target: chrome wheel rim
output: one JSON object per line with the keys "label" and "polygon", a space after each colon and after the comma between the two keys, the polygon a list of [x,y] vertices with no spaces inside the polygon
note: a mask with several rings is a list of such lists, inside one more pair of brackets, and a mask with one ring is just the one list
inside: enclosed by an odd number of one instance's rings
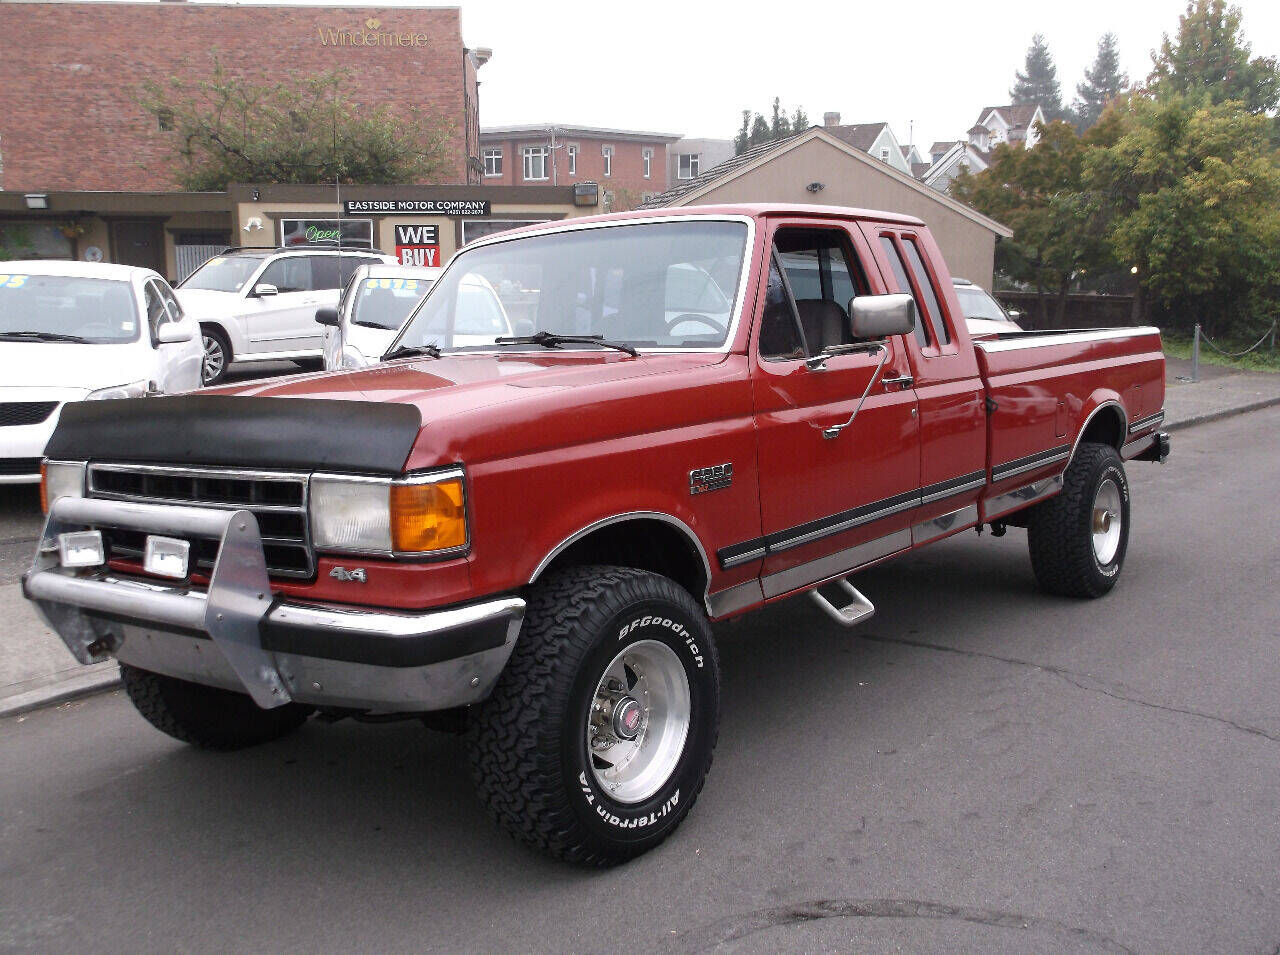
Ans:
{"label": "chrome wheel rim", "polygon": [[202,369],[203,373],[203,378],[206,383],[215,379],[221,374],[225,364],[225,357],[220,341],[206,334],[203,338],[203,347],[204,353]]}
{"label": "chrome wheel rim", "polygon": [[1092,513],[1092,541],[1094,556],[1100,566],[1106,566],[1114,560],[1119,547],[1122,527],[1122,499],[1119,487],[1113,479],[1108,478],[1101,483],[1095,496]]}
{"label": "chrome wheel rim", "polygon": [[592,700],[586,727],[587,750],[596,782],[618,803],[638,803],[654,795],[671,777],[683,752],[691,722],[691,697],[689,681],[684,666],[674,650],[660,641],[643,640],[624,648],[605,669]]}

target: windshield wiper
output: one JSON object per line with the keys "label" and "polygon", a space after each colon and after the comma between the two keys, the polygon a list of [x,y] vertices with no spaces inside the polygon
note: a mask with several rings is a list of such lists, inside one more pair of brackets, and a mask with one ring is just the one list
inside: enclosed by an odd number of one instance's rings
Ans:
{"label": "windshield wiper", "polygon": [[394,325],[385,325],[374,321],[359,319],[352,319],[350,324],[383,330],[395,330],[400,326]]}
{"label": "windshield wiper", "polygon": [[58,333],[29,330],[11,331],[0,332],[0,340],[23,340],[56,342],[89,343],[89,339],[83,337]]}
{"label": "windshield wiper", "polygon": [[638,357],[638,351],[629,344],[607,340],[602,335],[569,335],[546,331],[540,331],[533,335],[495,338],[495,345],[532,344],[548,348],[556,348],[563,344],[593,344],[622,351],[634,357]]}
{"label": "windshield wiper", "polygon": [[441,357],[440,349],[434,343],[420,346],[410,346],[402,345],[383,355],[380,360],[385,361],[403,357],[426,356],[437,359]]}

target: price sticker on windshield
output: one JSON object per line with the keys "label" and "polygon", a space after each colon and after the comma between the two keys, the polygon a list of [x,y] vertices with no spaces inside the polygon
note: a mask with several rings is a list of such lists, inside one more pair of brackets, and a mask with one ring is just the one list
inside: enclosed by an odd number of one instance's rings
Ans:
{"label": "price sticker on windshield", "polygon": [[7,288],[14,289],[21,288],[29,277],[29,275],[10,274],[0,273],[0,289]]}
{"label": "price sticker on windshield", "polygon": [[365,287],[368,289],[385,289],[411,291],[416,291],[418,287],[418,282],[414,280],[383,278],[373,278],[365,280]]}

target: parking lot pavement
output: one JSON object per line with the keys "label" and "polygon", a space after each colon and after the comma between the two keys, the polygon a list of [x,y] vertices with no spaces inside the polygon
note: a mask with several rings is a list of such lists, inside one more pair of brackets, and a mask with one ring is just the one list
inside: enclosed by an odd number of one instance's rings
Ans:
{"label": "parking lot pavement", "polygon": [[309,724],[296,736],[255,750],[221,755],[190,750],[149,728],[117,691],[0,722],[0,948],[47,950],[703,951],[1274,952],[1280,942],[1280,606],[1274,597],[1280,523],[1276,508],[1280,407],[1181,432],[1168,465],[1133,465],[1133,527],[1125,575],[1112,595],[1091,603],[1045,597],[1034,588],[1021,530],[998,539],[970,534],[859,575],[859,586],[880,608],[863,628],[841,631],[802,598],[718,631],[724,672],[721,740],[708,783],[687,822],[658,850],[617,870],[570,869],[510,843],[474,804],[461,741],[414,725]]}

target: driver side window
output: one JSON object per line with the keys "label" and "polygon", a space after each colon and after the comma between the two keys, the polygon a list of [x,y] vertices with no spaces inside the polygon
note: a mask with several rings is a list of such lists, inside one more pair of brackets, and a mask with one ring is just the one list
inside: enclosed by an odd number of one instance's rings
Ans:
{"label": "driver side window", "polygon": [[256,284],[267,284],[275,286],[280,294],[312,290],[312,273],[310,256],[293,256],[286,258],[278,259],[266,268]]}
{"label": "driver side window", "polygon": [[760,341],[761,357],[774,360],[818,355],[827,347],[852,344],[854,340],[848,307],[851,298],[866,293],[868,287],[853,257],[847,236],[842,230],[831,228],[790,228],[778,230],[775,240]]}
{"label": "driver side window", "polygon": [[163,299],[154,281],[147,281],[144,287],[144,298],[146,309],[148,326],[152,342],[156,344],[159,326],[170,319]]}

